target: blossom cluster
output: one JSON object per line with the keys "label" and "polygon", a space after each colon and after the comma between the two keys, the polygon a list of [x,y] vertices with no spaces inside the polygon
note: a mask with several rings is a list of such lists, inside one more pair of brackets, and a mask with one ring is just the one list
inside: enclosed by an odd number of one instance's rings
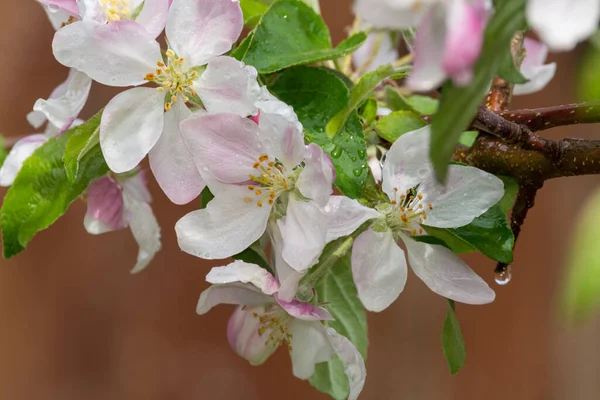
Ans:
{"label": "blossom cluster", "polygon": [[[140,247],[133,273],[143,270],[161,248],[161,230],[151,208],[146,174],[139,164],[148,156],[151,173],[166,196],[176,205],[188,204],[204,192],[214,195],[206,207],[183,216],[174,227],[181,250],[199,258],[220,260],[235,257],[251,247],[271,261],[262,266],[240,260],[210,270],[205,279],[212,285],[201,294],[196,313],[204,314],[220,303],[237,305],[226,330],[230,346],[253,365],[261,364],[282,344],[289,348],[295,377],[309,380],[318,364],[339,357],[349,380],[349,398],[357,398],[366,380],[365,361],[354,343],[327,324],[334,318],[315,290],[316,281],[331,271],[323,256],[326,248],[336,241],[351,237],[351,271],[358,298],[366,310],[380,312],[390,306],[405,288],[408,265],[432,291],[451,300],[469,304],[492,303],[495,292],[447,246],[426,240],[428,228],[449,229],[467,226],[500,201],[505,193],[502,180],[486,172],[466,165],[450,165],[445,183],[439,183],[430,159],[431,129],[427,126],[404,134],[392,143],[383,159],[370,160],[381,200],[374,203],[345,196],[334,187],[337,172],[329,155],[318,144],[310,142],[295,110],[268,91],[255,68],[228,55],[241,36],[245,20],[238,0],[40,0],[56,30],[51,46],[56,60],[70,69],[68,77],[47,99],[38,99],[27,119],[36,130],[46,124],[45,133],[29,135],[15,144],[0,171],[0,185],[11,186],[25,161],[41,146],[83,122],[77,118],[86,103],[93,82],[124,89],[105,106],[98,129],[99,146],[110,173],[90,184],[86,192],[87,210],[83,224],[91,235],[130,228]],[[362,74],[399,59],[393,32],[416,28],[413,70],[405,84],[410,91],[430,91],[449,78],[459,85],[468,85],[482,46],[485,27],[493,8],[486,0],[356,0],[355,10],[369,32],[368,40],[352,57]],[[542,89],[554,75],[556,65],[544,64],[548,48],[540,42],[525,38],[526,53],[520,72],[530,81],[516,86],[515,94],[526,94]],[[541,1],[529,1],[530,22],[550,47],[565,50],[591,32],[583,26],[569,39],[546,28],[560,1],[539,10]],[[380,106],[379,115],[391,112]],[[575,20],[577,7],[570,7]]]}

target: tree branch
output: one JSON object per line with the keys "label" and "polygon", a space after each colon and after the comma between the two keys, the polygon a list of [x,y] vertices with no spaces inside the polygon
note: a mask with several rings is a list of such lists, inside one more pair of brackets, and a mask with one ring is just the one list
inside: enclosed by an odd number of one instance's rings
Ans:
{"label": "tree branch", "polygon": [[504,111],[499,115],[504,118],[515,123],[527,126],[532,131],[539,131],[559,126],[582,124],[596,123],[600,122],[600,102],[589,102],[583,103],[564,105],[542,108],[513,111]]}

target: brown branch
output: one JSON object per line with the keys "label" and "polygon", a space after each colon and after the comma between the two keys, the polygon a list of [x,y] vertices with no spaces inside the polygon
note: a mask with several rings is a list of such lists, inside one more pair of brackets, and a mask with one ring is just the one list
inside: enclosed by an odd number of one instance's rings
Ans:
{"label": "brown branch", "polygon": [[588,102],[582,103],[556,106],[543,108],[518,110],[516,111],[504,111],[499,115],[507,120],[519,124],[527,126],[532,131],[539,131],[559,126],[563,126],[581,124],[600,123],[600,102]]}

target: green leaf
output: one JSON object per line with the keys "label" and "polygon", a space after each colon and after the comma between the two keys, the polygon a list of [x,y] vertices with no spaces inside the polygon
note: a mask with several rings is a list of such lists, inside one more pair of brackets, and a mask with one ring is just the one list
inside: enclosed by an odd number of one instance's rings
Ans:
{"label": "green leaf", "polygon": [[508,264],[512,263],[513,257],[514,236],[507,219],[506,214],[499,205],[495,205],[482,215],[468,225],[462,227],[447,229],[424,226],[427,233],[444,241],[450,249],[457,253],[463,253],[476,250],[496,261]]}
{"label": "green leaf", "polygon": [[205,209],[208,204],[214,197],[214,196],[207,186],[202,190],[200,201],[201,201],[200,205],[200,209]]}
{"label": "green leaf", "polygon": [[416,130],[425,126],[426,122],[418,115],[410,111],[395,111],[377,121],[375,126],[380,137],[381,137],[391,143],[395,142],[399,137],[406,133]]}
{"label": "green leaf", "polygon": [[311,7],[298,0],[279,0],[272,5],[263,16],[255,29],[240,46],[242,50],[234,52],[235,57],[254,67],[262,74],[272,73],[293,66],[338,58],[354,52],[366,39],[366,35],[362,32],[351,37],[342,42],[337,48],[333,49],[328,29],[323,20]]}
{"label": "green leaf", "polygon": [[442,349],[449,366],[450,370],[453,375],[460,371],[464,365],[466,360],[466,348],[460,326],[456,316],[455,310],[454,301],[448,299],[448,310],[443,327],[442,334]]}
{"label": "green leaf", "polygon": [[597,242],[600,235],[600,191],[596,190],[578,217],[578,221],[575,228],[573,239],[569,252],[567,262],[567,276],[562,289],[562,305],[564,310],[569,318],[581,321],[590,318],[600,304],[600,247]]}
{"label": "green leaf", "polygon": [[348,104],[336,115],[331,120],[327,125],[326,130],[328,136],[333,137],[341,131],[352,114],[358,107],[370,94],[375,87],[384,79],[404,72],[404,70],[397,69],[390,65],[384,65],[371,72],[365,74],[357,84],[351,89]]}
{"label": "green leaf", "polygon": [[436,113],[438,109],[439,105],[439,100],[430,97],[419,95],[413,95],[405,99],[407,103],[421,115],[431,115]]}
{"label": "green leaf", "polygon": [[504,184],[504,189],[505,193],[503,197],[498,204],[504,214],[507,214],[514,204],[517,195],[519,190],[519,184],[514,178],[506,176],[497,176],[502,180]]}
{"label": "green leaf", "polygon": [[4,257],[10,258],[23,251],[29,242],[38,232],[47,228],[65,213],[71,203],[85,191],[90,183],[106,174],[108,169],[98,145],[94,147],[82,157],[79,163],[79,179],[72,185],[67,178],[63,160],[63,156],[69,140],[80,132],[94,130],[98,123],[98,119],[93,119],[83,124],[70,130],[58,138],[53,138],[36,150],[24,163],[13,184],[6,195],[1,211],[1,225],[4,248]]}
{"label": "green leaf", "polygon": [[[325,302],[327,309],[335,319],[334,321],[325,321],[325,325],[334,329],[340,334],[346,337],[354,344],[365,359],[367,350],[368,338],[366,313],[358,297],[352,278],[350,262],[350,254],[346,254],[319,282],[316,287],[320,302]],[[317,364],[314,375],[310,379],[310,383],[320,391],[340,400],[345,399],[349,393],[349,386],[342,362],[336,356],[328,362]]]}
{"label": "green leaf", "polygon": [[472,147],[480,132],[476,131],[467,131],[460,134],[459,143],[463,145],[468,147]]}
{"label": "green leaf", "polygon": [[498,72],[498,76],[503,79],[509,82],[516,84],[524,84],[530,81],[521,73],[520,69],[516,66],[512,55],[510,49],[510,45],[505,49],[505,53],[501,59],[499,66]]}
{"label": "green leaf", "polygon": [[266,1],[254,0],[240,0],[240,5],[243,13],[244,19],[244,25],[252,27],[256,25],[264,13],[268,10],[269,6]]}
{"label": "green leaf", "polygon": [[600,74],[597,73],[600,69],[600,47],[592,46],[588,46],[585,50],[580,60],[580,64],[576,75],[577,85],[577,96],[580,101],[585,101],[600,100]]}
{"label": "green leaf", "polygon": [[475,66],[473,79],[467,87],[456,87],[450,81],[443,86],[439,110],[432,119],[432,134],[430,156],[440,179],[445,179],[449,160],[450,160],[461,133],[465,131],[471,122],[487,92],[504,54],[503,50],[507,48],[515,32],[519,30],[525,22],[525,0],[505,0],[498,3],[496,11],[486,29],[482,54]]}
{"label": "green leaf", "polygon": [[358,198],[369,173],[366,161],[366,145],[361,123],[356,111],[352,112],[342,131],[332,139],[326,136],[325,128],[329,120],[348,104],[349,91],[344,82],[332,72],[324,68],[304,67],[291,68],[282,72],[269,88],[273,94],[293,107],[304,127],[307,140],[315,143],[322,147],[325,152],[330,155],[337,174],[335,184],[341,190],[343,194],[352,198]]}
{"label": "green leaf", "polygon": [[5,140],[3,135],[0,135],[0,168],[2,167],[6,158],[8,154],[8,151],[6,147],[5,146]]}
{"label": "green leaf", "polygon": [[372,98],[369,98],[362,103],[358,110],[358,113],[362,120],[365,126],[369,126],[375,120],[377,116],[378,106],[376,99]]}
{"label": "green leaf", "polygon": [[79,179],[81,161],[86,154],[95,147],[99,145],[99,127],[101,119],[102,110],[86,123],[82,125],[71,134],[66,146],[64,153],[63,158],[67,179],[72,183]]}

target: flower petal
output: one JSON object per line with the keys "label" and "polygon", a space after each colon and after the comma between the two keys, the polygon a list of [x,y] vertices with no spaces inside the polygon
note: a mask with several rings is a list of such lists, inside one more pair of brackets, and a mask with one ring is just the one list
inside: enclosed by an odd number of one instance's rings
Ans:
{"label": "flower petal", "polygon": [[250,284],[228,284],[226,285],[213,285],[202,292],[196,310],[197,314],[202,315],[206,313],[216,306],[222,304],[250,306],[259,306],[273,303],[273,298],[261,292]]}
{"label": "flower petal", "polygon": [[306,148],[305,166],[300,174],[296,183],[296,188],[306,197],[313,200],[321,207],[325,207],[333,191],[332,186],[334,177],[330,162],[327,161],[327,156],[318,145],[311,143]]}
{"label": "flower petal", "polygon": [[579,0],[575,2],[571,0],[555,0],[551,1],[543,0],[528,0],[526,10],[527,19],[530,25],[547,45],[553,50],[558,51],[568,51],[573,49],[577,43],[584,40],[593,34],[597,29],[598,22],[600,15],[600,2],[597,0]]}
{"label": "flower petal", "polygon": [[289,326],[289,330],[292,335],[291,342],[291,350],[290,354],[292,362],[294,376],[301,379],[309,379],[314,373],[316,364],[327,361],[333,356],[334,351],[329,342],[324,326],[319,322],[311,321],[293,320]]}
{"label": "flower petal", "polygon": [[351,342],[345,337],[336,332],[333,328],[328,327],[326,330],[330,344],[344,365],[344,369],[349,381],[350,391],[348,398],[348,400],[357,400],[364,386],[366,378],[366,368],[364,360],[362,356],[352,342]]}
{"label": "flower petal", "polygon": [[486,304],[492,302],[495,297],[494,291],[466,264],[450,250],[443,246],[418,242],[406,236],[401,237],[407,247],[409,263],[416,275],[434,292],[449,299],[468,304]]}
{"label": "flower petal", "polygon": [[151,36],[155,38],[159,36],[165,27],[169,8],[169,0],[144,0],[144,4],[142,9],[135,21],[146,29]]}
{"label": "flower petal", "polygon": [[256,174],[256,170],[253,166],[264,152],[258,136],[258,126],[250,119],[241,117],[235,114],[196,114],[181,123],[181,130],[190,152],[194,157],[198,170],[207,172],[220,181],[226,183],[236,183],[249,181],[249,175]]}
{"label": "flower petal", "polygon": [[135,168],[154,146],[159,139],[163,129],[164,115],[164,94],[152,88],[134,88],[121,93],[114,97],[106,107],[103,113],[100,126],[100,144],[107,163],[111,170],[118,173],[126,172]]}
{"label": "flower petal", "polygon": [[432,210],[427,213],[426,225],[442,228],[450,228],[463,226],[469,224],[474,219],[487,211],[491,207],[500,201],[504,194],[504,186],[502,180],[489,173],[473,167],[458,165],[449,165],[446,183],[441,185],[433,175],[422,182],[418,192],[424,195],[423,203],[432,204]]}
{"label": "flower petal", "polygon": [[101,1],[95,0],[77,0],[79,8],[79,14],[81,17],[80,19],[84,21],[93,21],[97,22],[101,24],[109,23],[107,13]]}
{"label": "flower petal", "polygon": [[72,69],[65,84],[64,92],[54,97],[51,96],[48,100],[38,99],[33,107],[34,111],[42,113],[48,120],[52,124],[62,132],[66,131],[71,125],[77,117],[86,103],[91,88],[92,80],[86,74]]}
{"label": "flower petal", "polygon": [[226,266],[212,268],[206,277],[206,281],[213,284],[244,283],[249,283],[261,290],[264,294],[269,295],[276,293],[279,289],[279,281],[265,269],[257,265],[244,262],[245,261],[237,260]]}
{"label": "flower petal", "polygon": [[254,201],[250,202],[244,201],[248,189],[244,187],[230,186],[226,191],[216,196],[208,205],[206,209],[191,212],[178,221],[175,228],[177,233],[178,243],[183,251],[201,258],[210,259],[223,259],[239,253],[248,247],[262,236],[265,231],[271,207],[266,204],[262,207],[258,207]]}
{"label": "flower petal", "polygon": [[124,198],[125,203],[126,217],[133,235],[139,246],[139,250],[136,264],[130,273],[134,274],[144,270],[154,257],[154,255],[162,248],[160,228],[149,204],[135,200],[127,195],[126,191]]}
{"label": "flower petal", "polygon": [[[381,66],[395,62],[399,57],[397,46],[392,40],[391,32],[370,32],[364,44],[357,50],[353,53],[353,61],[356,69],[360,68],[368,72],[370,72]],[[363,67],[368,62],[368,68],[364,69]]]}
{"label": "flower petal", "polygon": [[47,142],[48,138],[44,135],[40,134],[34,134],[26,137],[16,142],[5,159],[0,171],[0,186],[6,187],[12,185],[23,164],[35,151],[38,148]]}
{"label": "flower petal", "polygon": [[403,250],[397,245],[391,232],[376,232],[370,229],[358,236],[353,245],[352,258],[352,269],[354,282],[357,288],[358,296],[365,307],[368,311],[381,312],[394,302],[403,290],[407,277],[407,269],[406,260]]}
{"label": "flower petal", "polygon": [[357,201],[344,196],[331,196],[328,203],[324,209],[327,220],[327,243],[339,238],[350,235],[364,223],[369,220],[378,218],[382,215],[375,210],[362,205]]}
{"label": "flower petal", "polygon": [[147,186],[147,178],[145,170],[138,170],[137,174],[128,177],[124,179],[119,182],[121,185],[125,193],[131,198],[138,201],[148,203],[148,204],[152,202],[152,198]]}
{"label": "flower petal", "polygon": [[88,233],[96,235],[125,228],[127,225],[124,216],[124,205],[122,189],[112,178],[105,176],[92,183],[87,190],[87,211],[84,220],[84,225]]}
{"label": "flower petal", "polygon": [[424,0],[418,3],[414,0],[357,0],[355,3],[355,14],[371,25],[378,28],[388,28],[394,30],[401,30],[416,26],[428,8],[424,5],[433,2],[430,0]]}
{"label": "flower petal", "polygon": [[279,227],[283,238],[283,246],[282,255],[284,259],[292,268],[298,272],[304,272],[317,263],[322,252],[326,244],[327,234],[327,220],[318,205],[313,201],[309,201],[299,200],[293,193],[289,198],[286,216],[277,221]]}
{"label": "flower petal", "polygon": [[255,68],[251,66],[247,66],[243,63],[233,58],[225,56],[221,56],[213,59],[208,63],[207,68],[194,85],[202,101],[208,112],[215,113],[223,113],[232,112],[244,117],[255,114],[257,111],[255,104],[258,98],[260,90],[257,79],[257,72]]}
{"label": "flower petal", "polygon": [[68,14],[74,17],[79,17],[79,8],[76,0],[38,0],[39,3],[46,6],[50,13],[63,12]]}
{"label": "flower petal", "polygon": [[551,63],[544,66],[548,51],[548,47],[543,43],[526,37],[524,40],[525,55],[521,67],[521,73],[530,81],[523,84],[516,84],[513,93],[516,95],[522,95],[534,93],[541,90],[547,86],[554,76],[556,71],[556,63]]}
{"label": "flower petal", "polygon": [[249,361],[251,365],[256,366],[263,363],[274,353],[278,346],[266,340],[273,329],[262,330],[262,336],[259,332],[261,325],[259,318],[255,317],[254,314],[262,315],[266,312],[265,307],[257,307],[238,307],[230,317],[227,329],[227,335],[230,346],[239,355]]}
{"label": "flower petal", "polygon": [[189,203],[199,195],[205,186],[191,154],[185,142],[180,129],[180,123],[192,115],[184,102],[180,101],[174,104],[171,110],[165,113],[163,130],[159,140],[149,153],[150,166],[157,181],[164,192],[173,203],[180,205]]}
{"label": "flower petal", "polygon": [[223,0],[174,0],[169,11],[166,27],[166,33],[170,46],[179,56],[184,57],[190,66],[198,66],[205,65],[213,58],[229,51],[240,35],[243,27],[243,17],[239,1]]}
{"label": "flower petal", "polygon": [[307,302],[302,302],[293,298],[290,302],[280,299],[277,295],[275,297],[280,306],[289,314],[298,320],[309,321],[334,320],[334,319],[331,315],[325,308],[317,306]]}
{"label": "flower petal", "polygon": [[409,189],[411,189],[433,174],[433,166],[429,160],[430,137],[431,134],[429,125],[422,128],[405,134],[395,141],[386,155],[382,173],[382,190],[394,201],[396,194],[394,189],[397,188],[399,193],[403,194]]}
{"label": "flower petal", "polygon": [[53,44],[53,51],[56,58],[62,64],[83,72],[96,81],[105,85],[122,87],[139,85],[146,83],[145,76],[149,73],[154,71],[157,62],[162,60],[159,44],[154,39],[143,27],[132,21],[119,21],[106,24],[101,24],[94,21],[79,21],[64,27],[55,34]]}
{"label": "flower petal", "polygon": [[274,264],[276,276],[280,284],[280,288],[277,295],[279,299],[289,303],[296,295],[298,288],[299,281],[305,276],[306,272],[298,272],[292,268],[290,266],[283,258],[282,253],[283,245],[283,241],[279,227],[275,222],[269,223],[268,232],[269,232],[272,246],[272,250],[271,255],[274,260]]}

